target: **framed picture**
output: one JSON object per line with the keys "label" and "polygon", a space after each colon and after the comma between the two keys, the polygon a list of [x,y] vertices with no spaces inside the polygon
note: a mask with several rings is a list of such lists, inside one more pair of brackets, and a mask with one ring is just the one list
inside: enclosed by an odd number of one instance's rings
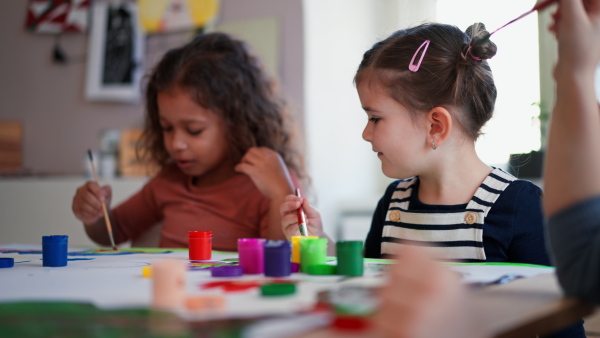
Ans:
{"label": "framed picture", "polygon": [[136,2],[127,2],[115,3],[99,1],[94,1],[91,8],[92,19],[88,52],[88,57],[85,96],[89,101],[106,101],[132,103],[139,102],[142,90],[141,81],[144,71],[144,36],[139,24]]}
{"label": "framed picture", "polygon": [[90,0],[29,0],[27,7],[25,26],[28,31],[35,33],[40,33],[59,34],[65,32],[70,32],[83,33],[87,31],[88,19],[88,11],[90,4]]}

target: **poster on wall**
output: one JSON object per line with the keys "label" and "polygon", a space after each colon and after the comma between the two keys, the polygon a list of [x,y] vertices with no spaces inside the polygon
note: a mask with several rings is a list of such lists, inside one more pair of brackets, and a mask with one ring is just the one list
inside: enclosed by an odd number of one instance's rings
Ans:
{"label": "poster on wall", "polygon": [[73,32],[82,33],[87,31],[88,21],[88,12],[90,4],[90,0],[29,0],[27,7],[27,11],[25,23],[25,28],[29,31],[35,33],[49,33],[54,34],[66,32]]}
{"label": "poster on wall", "polygon": [[214,21],[219,10],[219,0],[138,0],[141,26],[146,33],[161,33],[195,29],[203,27]]}
{"label": "poster on wall", "polygon": [[88,58],[85,97],[91,101],[105,101],[134,103],[139,102],[141,94],[141,81],[144,70],[143,64],[144,58],[144,36],[139,24],[137,6],[136,2],[109,3],[109,2],[95,1],[92,6],[92,21],[88,51]]}

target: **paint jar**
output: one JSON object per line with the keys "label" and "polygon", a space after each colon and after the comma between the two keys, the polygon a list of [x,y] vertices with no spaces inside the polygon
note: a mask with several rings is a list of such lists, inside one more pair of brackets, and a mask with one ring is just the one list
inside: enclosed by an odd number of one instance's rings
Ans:
{"label": "paint jar", "polygon": [[190,260],[210,260],[212,252],[212,231],[188,231],[188,235],[189,257]]}
{"label": "paint jar", "polygon": [[244,274],[261,274],[264,270],[264,245],[265,239],[259,238],[239,238],[238,243],[239,265],[243,267]]}
{"label": "paint jar", "polygon": [[295,263],[300,263],[300,245],[299,243],[300,239],[305,238],[319,238],[316,236],[293,236],[291,237],[292,249],[292,262]]}
{"label": "paint jar", "polygon": [[337,263],[337,274],[348,276],[363,276],[363,265],[364,261],[363,250],[363,241],[339,241],[336,243]]}
{"label": "paint jar", "polygon": [[211,276],[214,277],[238,277],[243,275],[243,269],[241,266],[237,265],[231,265],[227,266],[218,266],[211,268]]}
{"label": "paint jar", "polygon": [[66,266],[67,262],[68,236],[64,235],[54,235],[50,236],[42,236],[42,254],[43,266],[50,267],[59,267]]}
{"label": "paint jar", "polygon": [[300,240],[300,253],[301,257],[300,262],[300,268],[302,272],[308,272],[308,266],[326,264],[327,246],[327,238],[304,238]]}
{"label": "paint jar", "polygon": [[271,240],[264,243],[264,272],[265,276],[276,277],[280,277],[289,276],[291,273],[291,242],[284,240]]}
{"label": "paint jar", "polygon": [[170,259],[152,262],[153,299],[153,307],[163,309],[173,309],[182,306],[186,298],[186,291],[185,278],[187,265],[185,261]]}

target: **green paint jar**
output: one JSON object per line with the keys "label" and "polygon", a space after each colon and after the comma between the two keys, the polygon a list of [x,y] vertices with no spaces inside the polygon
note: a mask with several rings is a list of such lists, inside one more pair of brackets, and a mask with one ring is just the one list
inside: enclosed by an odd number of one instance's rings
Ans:
{"label": "green paint jar", "polygon": [[336,243],[337,265],[337,274],[348,276],[363,276],[363,271],[364,258],[363,253],[363,241],[339,241]]}
{"label": "green paint jar", "polygon": [[301,271],[306,273],[308,271],[308,267],[312,265],[319,265],[326,264],[327,246],[327,238],[300,238],[300,265]]}

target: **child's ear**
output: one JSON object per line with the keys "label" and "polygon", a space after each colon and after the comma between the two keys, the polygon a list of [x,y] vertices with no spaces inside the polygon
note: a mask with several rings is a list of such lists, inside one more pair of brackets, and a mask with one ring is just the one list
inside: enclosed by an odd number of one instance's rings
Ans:
{"label": "child's ear", "polygon": [[427,132],[427,146],[434,149],[443,145],[448,138],[450,134],[452,127],[452,117],[450,113],[446,108],[440,107],[435,107],[428,112],[426,116]]}

